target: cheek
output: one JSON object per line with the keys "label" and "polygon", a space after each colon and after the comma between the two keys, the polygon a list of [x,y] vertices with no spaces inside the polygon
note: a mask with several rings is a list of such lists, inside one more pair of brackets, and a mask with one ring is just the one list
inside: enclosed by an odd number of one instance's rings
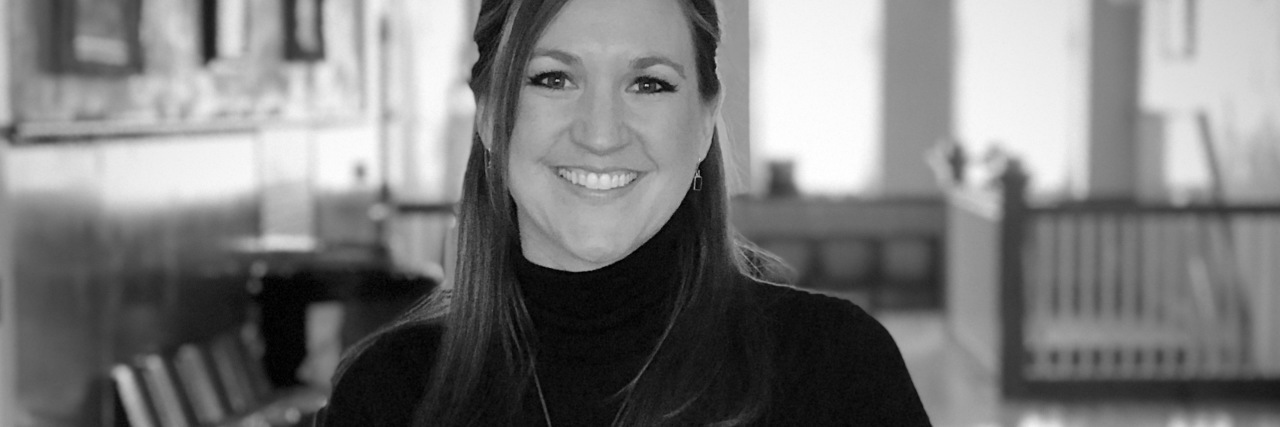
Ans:
{"label": "cheek", "polygon": [[513,129],[509,148],[513,158],[517,152],[526,152],[537,151],[539,147],[549,144],[558,120],[560,120],[551,107],[532,100],[528,100],[529,96],[523,96],[516,114],[515,124]]}
{"label": "cheek", "polygon": [[555,105],[536,100],[527,100],[530,96],[524,96],[520,103],[508,148],[509,152],[508,164],[510,173],[515,174],[526,172],[530,167],[534,166],[545,156],[549,153],[560,133],[565,127],[566,118],[558,112]]}
{"label": "cheek", "polygon": [[527,203],[537,201],[535,195],[543,190],[548,183],[541,175],[541,160],[545,155],[551,140],[548,129],[540,120],[519,120],[514,128],[508,145],[507,174],[507,180],[508,190],[519,205],[523,205],[520,212],[525,213],[532,208]]}
{"label": "cheek", "polygon": [[697,112],[690,109],[684,108],[664,112],[662,118],[657,125],[652,127],[653,133],[646,139],[652,142],[650,149],[651,154],[662,164],[687,172],[691,176],[696,165],[703,156],[702,150],[706,148],[707,142],[702,140],[709,138],[702,128],[702,119]]}

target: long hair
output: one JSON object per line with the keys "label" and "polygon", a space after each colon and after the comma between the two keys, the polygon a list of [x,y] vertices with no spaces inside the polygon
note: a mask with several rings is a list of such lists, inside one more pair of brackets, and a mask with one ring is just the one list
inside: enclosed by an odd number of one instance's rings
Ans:
{"label": "long hair", "polygon": [[[507,183],[507,158],[526,64],[539,37],[567,0],[483,0],[473,36],[480,55],[471,72],[470,85],[480,106],[459,211],[458,254],[451,300],[442,318],[445,328],[426,390],[414,414],[418,425],[506,425],[520,409],[531,382],[536,338],[515,277],[514,263],[519,245],[515,208]],[[648,366],[631,383],[617,424],[641,426],[696,422],[730,425],[742,424],[756,418],[768,403],[772,345],[744,291],[732,289],[741,285],[748,261],[732,236],[727,220],[728,197],[720,138],[716,131],[705,160],[698,166],[704,182],[701,191],[688,191],[680,209],[688,209],[688,231],[678,244],[678,288],[660,345],[649,357]],[[704,102],[715,102],[722,90],[715,66],[720,36],[719,19],[714,0],[680,0],[692,32],[700,96]],[[439,294],[411,310],[400,324],[427,321],[441,305]]]}

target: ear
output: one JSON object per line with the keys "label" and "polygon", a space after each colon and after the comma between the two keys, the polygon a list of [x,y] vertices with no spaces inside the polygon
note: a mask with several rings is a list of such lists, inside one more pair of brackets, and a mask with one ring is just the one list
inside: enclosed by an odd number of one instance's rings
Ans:
{"label": "ear", "polygon": [[491,117],[488,113],[487,102],[482,100],[476,102],[476,109],[474,117],[474,128],[486,150],[492,152],[492,121]]}
{"label": "ear", "polygon": [[[705,104],[706,111],[701,126],[702,134],[700,140],[702,145],[699,149],[700,155],[699,163],[705,160],[710,148],[713,136],[718,128],[723,129],[723,120],[721,113],[724,98],[723,91],[713,100]],[[720,135],[722,142],[724,135]]]}

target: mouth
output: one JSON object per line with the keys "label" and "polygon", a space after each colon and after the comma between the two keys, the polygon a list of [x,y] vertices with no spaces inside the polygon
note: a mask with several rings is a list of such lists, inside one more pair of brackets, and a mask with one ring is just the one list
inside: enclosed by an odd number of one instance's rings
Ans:
{"label": "mouth", "polygon": [[628,186],[638,178],[639,172],[623,170],[608,172],[594,172],[578,168],[560,167],[555,170],[559,177],[570,183],[587,189],[601,191],[608,191]]}

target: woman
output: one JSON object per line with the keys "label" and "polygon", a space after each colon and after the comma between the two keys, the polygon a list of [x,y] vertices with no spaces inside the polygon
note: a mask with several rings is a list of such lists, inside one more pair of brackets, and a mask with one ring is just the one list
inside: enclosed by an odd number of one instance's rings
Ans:
{"label": "woman", "polygon": [[412,310],[404,320],[358,347],[335,378],[335,389],[320,425],[801,425],[929,425],[895,343],[878,323],[851,303],[757,280],[761,256],[749,257],[730,235],[722,154],[715,126],[721,98],[715,55],[719,40],[719,20],[713,0],[483,0],[474,39],[481,53],[470,78],[478,107],[476,135],[464,181],[454,290],[445,314],[439,297]]}

